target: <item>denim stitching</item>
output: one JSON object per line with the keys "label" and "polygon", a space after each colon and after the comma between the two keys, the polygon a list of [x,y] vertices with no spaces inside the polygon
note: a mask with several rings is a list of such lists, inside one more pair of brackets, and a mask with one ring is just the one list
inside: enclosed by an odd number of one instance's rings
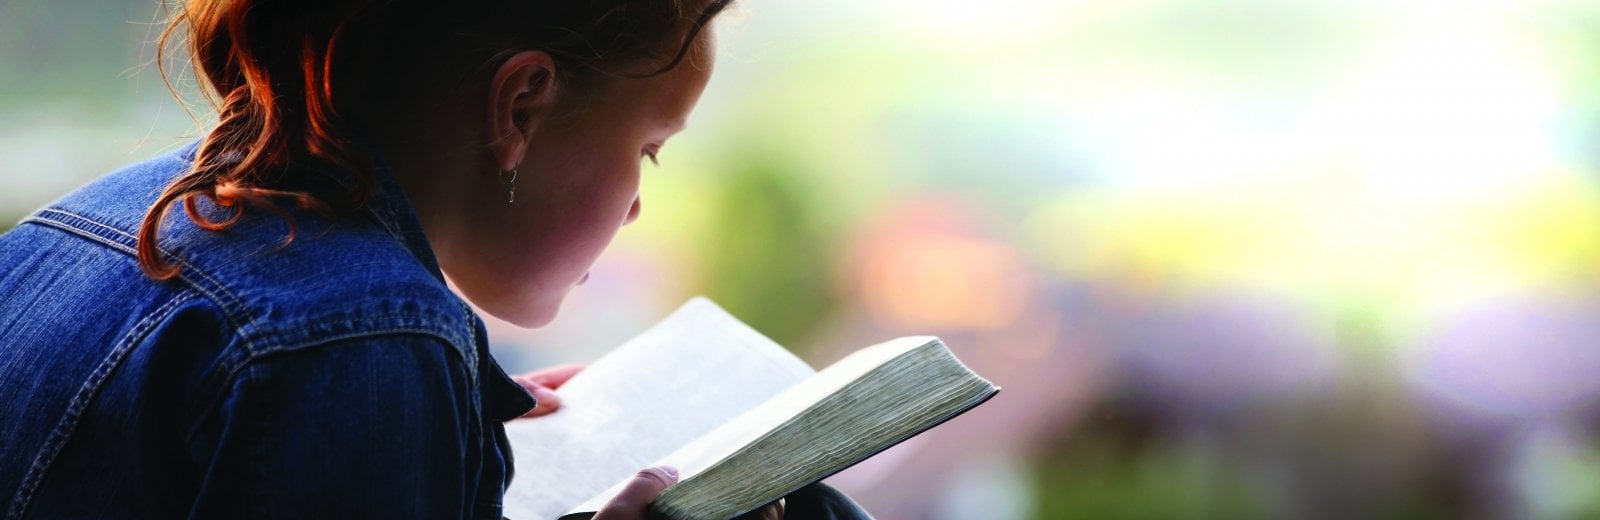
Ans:
{"label": "denim stitching", "polygon": [[[203,293],[210,299],[218,303],[231,323],[240,335],[244,335],[255,327],[254,317],[244,312],[242,300],[203,271],[178,259],[178,263],[183,267],[177,277],[191,287]],[[115,228],[98,222],[81,215],[52,208],[48,208],[40,211],[38,215],[24,220],[47,225],[69,231],[76,231],[81,235],[98,241],[130,255],[137,255],[132,246],[116,239],[75,225],[65,220],[46,218],[42,213],[55,213],[81,220],[83,224],[90,225],[130,240],[137,240],[134,236]],[[188,276],[192,272],[210,285],[200,284]],[[158,248],[159,253],[172,258],[171,253]],[[246,341],[244,347],[253,350],[253,345]],[[219,298],[215,292],[220,292],[229,298]]]}
{"label": "denim stitching", "polygon": [[[417,334],[436,338],[452,347],[458,357],[465,357],[462,345],[475,345],[475,339],[455,337],[439,328],[427,329],[406,325],[388,328],[376,328],[384,324],[375,322],[398,318],[413,319],[413,315],[399,314],[387,314],[358,320],[346,320],[342,322],[357,328],[364,324],[377,330],[361,330],[350,332],[334,337],[276,345],[273,330],[256,330],[250,338],[239,338],[243,341],[273,346],[260,350],[235,351],[219,361],[219,369],[211,371],[200,388],[211,395],[202,398],[204,405],[193,407],[184,415],[192,420],[183,426],[184,442],[191,442],[205,420],[215,409],[218,402],[227,395],[226,390],[239,371],[260,357],[315,346],[330,341],[389,334]],[[319,322],[293,324],[289,327],[306,327],[319,324]],[[468,369],[475,373],[475,369],[469,365]]]}
{"label": "denim stitching", "polygon": [[[219,291],[227,295],[235,305],[243,309],[242,299],[233,293],[206,272],[178,258],[171,253],[158,247],[157,249],[162,255],[173,258],[182,266],[193,272],[215,287]],[[47,208],[40,211],[40,213],[57,213],[77,218],[89,224],[120,236],[136,244],[137,237],[120,229],[101,223],[86,216],[54,208]],[[136,254],[132,244],[122,244],[129,248],[126,252]],[[181,276],[184,271],[180,271]]]}
{"label": "denim stitching", "polygon": [[7,519],[18,519],[22,517],[31,501],[32,496],[56,457],[69,439],[83,413],[98,393],[102,385],[118,367],[137,343],[159,323],[163,321],[181,305],[193,299],[193,293],[182,293],[148,315],[125,336],[118,343],[96,367],[71,401],[32,463],[20,486]]}
{"label": "denim stitching", "polygon": [[[468,334],[472,341],[466,344],[470,346],[467,352],[470,359],[469,372],[474,389],[479,387],[479,378],[478,369],[480,361],[477,350],[477,336],[478,332],[477,321],[477,317],[469,306],[464,302],[460,302],[460,307],[464,314],[463,318],[465,322],[471,329]],[[485,336],[485,344],[487,344],[487,339]]]}
{"label": "denim stitching", "polygon": [[[471,361],[475,358],[466,347],[475,343],[471,338],[457,336],[437,328],[422,328],[408,323],[392,328],[380,328],[373,330],[361,330],[328,337],[347,338],[390,333],[409,333],[422,334],[436,337],[456,347],[457,354],[463,356],[464,360]],[[250,338],[261,340],[267,345],[272,345],[262,349],[251,351],[253,357],[260,357],[286,351],[313,346],[326,342],[326,338],[288,342],[273,336],[273,331],[259,331]],[[416,315],[408,314],[388,314],[334,322],[316,322],[297,326],[304,327],[321,324],[338,323],[358,330],[361,325],[376,326],[387,325],[383,322],[399,318],[408,321],[415,321]]]}
{"label": "denim stitching", "polygon": [[[128,246],[117,241],[113,238],[98,234],[91,230],[81,228],[66,221],[35,217],[29,217],[23,223],[33,223],[59,229],[102,244],[130,255],[136,254],[134,250]],[[203,294],[209,299],[220,304],[223,300],[206,287],[201,285],[181,274],[177,277],[191,288]],[[235,328],[242,330],[243,326],[239,321],[237,316],[230,313],[224,308],[224,314]],[[89,223],[98,224],[88,220]]]}
{"label": "denim stitching", "polygon": [[[289,348],[278,349],[270,353],[278,353],[314,347],[333,342],[368,337],[375,337],[393,334],[414,334],[438,339],[449,345],[454,346],[454,342],[435,331],[416,329],[396,329],[392,330],[354,333],[293,345]],[[198,432],[206,416],[216,410],[216,405],[228,392],[218,391],[207,400],[202,413],[195,418],[194,424],[186,428],[183,441],[188,444]],[[241,359],[235,356],[228,362],[222,371],[225,375],[223,381],[230,382],[235,380],[240,372],[259,359],[269,355],[253,355]],[[455,351],[459,360],[461,348],[448,349]],[[215,387],[222,390],[230,385],[220,384]],[[477,372],[473,367],[467,366],[469,373]]]}
{"label": "denim stitching", "polygon": [[[222,305],[223,314],[235,328],[235,334],[249,354],[243,357],[230,355],[225,362],[221,381],[230,381],[237,377],[237,372],[259,357],[314,346],[333,341],[388,334],[416,334],[435,337],[450,345],[466,366],[470,382],[475,389],[480,381],[476,363],[476,333],[461,337],[449,332],[406,327],[395,329],[356,332],[318,340],[259,348],[260,341],[272,340],[271,331],[262,329],[251,314],[244,311],[242,300],[205,272],[179,259],[179,264],[185,268],[179,272],[178,278],[209,299]],[[54,208],[45,208],[18,223],[31,222],[63,230],[90,239],[131,255],[137,253],[126,241],[136,241],[136,237],[112,226],[106,225],[82,215]],[[204,417],[226,392],[220,391],[226,385],[218,385],[215,392],[185,434],[185,442],[190,442],[199,429]],[[356,320],[350,323],[367,323],[398,318],[412,319],[417,316],[405,314],[389,314]],[[462,303],[461,307],[470,324],[473,316],[471,308]],[[202,284],[189,277],[191,272],[207,283]],[[216,291],[228,296],[226,300],[217,296]],[[96,230],[103,230],[116,236],[107,236]],[[171,253],[158,248],[159,252],[170,257]],[[53,218],[45,213],[61,215]]]}

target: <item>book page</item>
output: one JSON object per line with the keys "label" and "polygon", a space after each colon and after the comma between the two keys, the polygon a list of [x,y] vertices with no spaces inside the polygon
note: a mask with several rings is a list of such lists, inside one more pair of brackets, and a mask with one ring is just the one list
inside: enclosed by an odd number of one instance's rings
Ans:
{"label": "book page", "polygon": [[[680,482],[690,479],[760,437],[769,433],[796,415],[877,367],[909,351],[937,341],[933,336],[899,338],[855,352],[800,384],[796,384],[725,423],[708,430],[706,434],[665,453],[663,457],[646,465],[664,464],[679,468]],[[586,500],[576,511],[593,511],[618,492],[627,481],[612,481],[605,492]]]}
{"label": "book page", "polygon": [[937,340],[929,335],[900,338],[862,349],[849,355],[818,373],[803,384],[795,385],[761,405],[718,427],[706,435],[669,453],[660,463],[673,465],[680,469],[680,480],[690,478],[760,437],[776,429],[791,418],[874,369],[899,356]]}
{"label": "book page", "polygon": [[557,412],[544,417],[509,421],[505,428],[515,456],[515,477],[505,496],[505,515],[515,520],[556,518],[636,471],[653,464],[675,450],[810,376],[814,371],[801,360],[703,298],[696,298],[644,333],[591,364],[558,391],[564,403]]}
{"label": "book page", "polygon": [[[757,440],[733,440],[741,446],[662,493],[651,508],[669,518],[731,518],[849,466],[979,404],[995,394],[999,389],[967,368],[937,338],[904,338],[865,349],[843,360],[756,409],[766,413],[777,401],[809,402],[803,411],[786,414],[781,426],[752,428],[763,432]],[[730,424],[741,423],[758,412],[751,412]],[[721,428],[701,440],[722,434]],[[839,386],[840,377],[848,382]]]}

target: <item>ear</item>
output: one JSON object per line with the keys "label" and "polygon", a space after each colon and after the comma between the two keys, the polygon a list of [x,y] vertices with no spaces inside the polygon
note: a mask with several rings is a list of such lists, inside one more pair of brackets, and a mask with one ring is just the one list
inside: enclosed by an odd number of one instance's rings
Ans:
{"label": "ear", "polygon": [[555,62],[549,54],[541,51],[522,51],[513,55],[501,64],[491,80],[488,111],[489,148],[497,166],[506,171],[515,169],[525,156],[532,134],[541,118],[546,117],[555,98]]}

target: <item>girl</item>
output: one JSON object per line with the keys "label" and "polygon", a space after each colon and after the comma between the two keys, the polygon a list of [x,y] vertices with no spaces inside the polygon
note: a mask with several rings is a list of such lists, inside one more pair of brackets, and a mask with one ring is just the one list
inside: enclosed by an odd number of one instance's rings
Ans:
{"label": "girl", "polygon": [[[484,0],[460,3],[417,0],[192,0],[180,4],[162,41],[181,36],[218,110],[218,124],[195,144],[104,177],[33,214],[0,240],[0,493],[4,517],[345,517],[500,518],[500,500],[513,469],[501,422],[554,409],[552,398],[542,407],[490,357],[481,320],[443,281],[485,312],[525,327],[545,325],[620,227],[639,217],[639,160],[654,160],[688,118],[712,72],[711,23],[730,0]],[[676,476],[670,468],[646,468],[596,518],[636,518]],[[813,486],[788,499],[789,516],[866,516],[835,492]],[[524,384],[547,396],[571,371],[526,375]],[[755,513],[781,516],[782,504]]]}

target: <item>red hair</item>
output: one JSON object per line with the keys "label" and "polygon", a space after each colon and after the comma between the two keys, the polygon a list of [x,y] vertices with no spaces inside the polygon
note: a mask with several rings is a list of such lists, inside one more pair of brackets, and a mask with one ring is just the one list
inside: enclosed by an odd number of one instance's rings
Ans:
{"label": "red hair", "polygon": [[[137,258],[142,269],[152,279],[165,280],[179,275],[182,261],[163,252],[157,242],[161,222],[171,205],[180,200],[189,219],[204,230],[221,231],[237,223],[249,208],[260,208],[282,217],[290,225],[285,244],[294,239],[294,221],[281,203],[325,213],[360,210],[374,194],[376,183],[373,156],[352,138],[353,92],[382,86],[371,67],[398,54],[407,45],[456,51],[455,62],[472,62],[474,53],[487,62],[518,48],[549,51],[566,69],[615,77],[641,77],[667,72],[681,61],[701,29],[732,0],[588,0],[577,2],[475,2],[471,13],[424,1],[378,0],[188,0],[181,3],[157,42],[164,54],[173,37],[183,31],[197,76],[219,117],[216,126],[202,139],[190,170],[172,181],[145,214],[137,239]],[[673,34],[687,35],[663,64],[647,74],[607,73],[604,64],[646,58]],[[335,171],[345,192],[317,195],[284,187],[304,185],[306,176]],[[202,196],[227,212],[222,218],[207,218],[197,205]],[[695,17],[685,17],[685,3],[706,5]],[[548,22],[525,28],[517,26],[517,21],[538,20]]]}

